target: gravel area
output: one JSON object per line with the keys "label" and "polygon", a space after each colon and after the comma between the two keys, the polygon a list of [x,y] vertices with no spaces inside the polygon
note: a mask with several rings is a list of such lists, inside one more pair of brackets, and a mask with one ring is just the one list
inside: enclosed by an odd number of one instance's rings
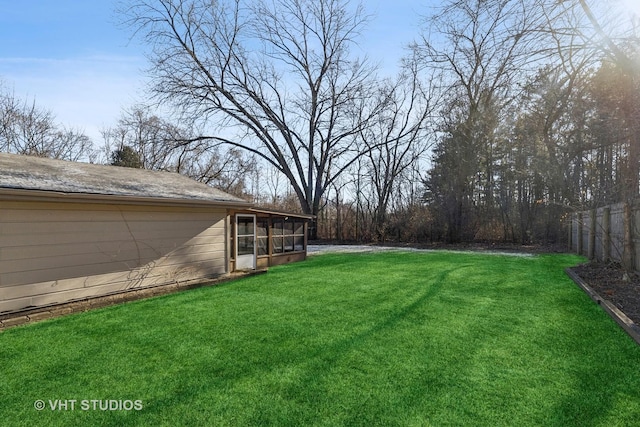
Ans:
{"label": "gravel area", "polygon": [[410,247],[389,246],[367,245],[341,245],[331,244],[321,245],[311,244],[307,246],[307,254],[312,255],[327,253],[353,253],[370,252],[393,251],[406,251],[423,252],[446,251],[461,253],[477,253],[497,255],[504,255],[520,257],[529,257],[534,255],[530,253],[506,251],[486,250],[479,249],[475,250],[443,249],[430,249]]}

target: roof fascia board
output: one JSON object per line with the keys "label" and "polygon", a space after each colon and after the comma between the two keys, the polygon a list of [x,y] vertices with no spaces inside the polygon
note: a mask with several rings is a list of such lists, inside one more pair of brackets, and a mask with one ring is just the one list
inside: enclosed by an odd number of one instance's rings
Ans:
{"label": "roof fascia board", "polygon": [[298,213],[289,212],[276,210],[273,210],[258,208],[251,207],[246,210],[248,211],[258,213],[266,214],[270,215],[287,216],[297,217],[311,220],[317,217],[315,215]]}

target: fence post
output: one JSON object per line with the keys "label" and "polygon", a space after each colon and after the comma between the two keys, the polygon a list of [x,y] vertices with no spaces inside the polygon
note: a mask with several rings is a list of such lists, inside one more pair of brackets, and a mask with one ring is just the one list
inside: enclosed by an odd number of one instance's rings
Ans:
{"label": "fence post", "polygon": [[577,244],[577,253],[581,255],[582,255],[583,245],[582,233],[583,223],[582,225],[583,216],[582,212],[578,212],[577,215],[577,224],[576,228],[577,232],[576,234]]}
{"label": "fence post", "polygon": [[611,258],[611,218],[610,214],[611,210],[609,205],[603,209],[602,224],[602,233],[603,257],[602,262],[609,262]]}
{"label": "fence post", "polygon": [[571,253],[573,250],[573,231],[575,219],[575,214],[571,213],[570,219],[568,222],[568,249]]}
{"label": "fence post", "polygon": [[587,255],[590,260],[593,260],[595,258],[596,232],[596,220],[597,218],[596,209],[591,209],[589,213],[590,217],[589,229],[588,234],[588,253]]}
{"label": "fence post", "polygon": [[623,216],[624,226],[623,257],[622,263],[625,270],[630,272],[634,270],[635,266],[635,262],[633,237],[633,215],[631,203],[628,201],[624,203],[624,211]]}

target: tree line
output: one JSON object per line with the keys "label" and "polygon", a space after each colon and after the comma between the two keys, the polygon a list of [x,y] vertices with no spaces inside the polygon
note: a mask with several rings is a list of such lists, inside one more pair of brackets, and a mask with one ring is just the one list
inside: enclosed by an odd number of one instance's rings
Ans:
{"label": "tree line", "polygon": [[[622,1],[590,2],[586,0],[444,0],[425,17],[415,39],[407,41],[406,54],[395,77],[380,78],[374,64],[354,54],[354,47],[363,36],[370,17],[364,5],[346,0],[148,0],[132,0],[120,12],[123,20],[148,44],[152,82],[151,99],[172,115],[163,118],[148,107],[136,106],[125,111],[116,125],[103,132],[105,158],[112,163],[175,171],[268,206],[318,215],[310,237],[366,241],[433,241],[462,242],[482,240],[530,243],[564,241],[563,217],[574,210],[634,199],[638,194],[639,155],[639,21],[620,8]],[[0,112],[0,149],[52,157],[61,155],[17,141],[14,134],[26,134],[3,101]],[[67,157],[76,161],[84,145],[76,141],[77,151]],[[27,103],[16,109],[28,117]]]}

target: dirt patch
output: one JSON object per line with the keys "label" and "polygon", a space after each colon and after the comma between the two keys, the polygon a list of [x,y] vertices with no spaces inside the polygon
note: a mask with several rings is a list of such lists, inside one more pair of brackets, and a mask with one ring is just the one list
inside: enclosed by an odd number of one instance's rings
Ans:
{"label": "dirt patch", "polygon": [[640,326],[640,276],[637,274],[626,274],[619,264],[613,263],[589,263],[572,268],[573,271],[581,278],[602,298],[611,302],[636,324]]}

